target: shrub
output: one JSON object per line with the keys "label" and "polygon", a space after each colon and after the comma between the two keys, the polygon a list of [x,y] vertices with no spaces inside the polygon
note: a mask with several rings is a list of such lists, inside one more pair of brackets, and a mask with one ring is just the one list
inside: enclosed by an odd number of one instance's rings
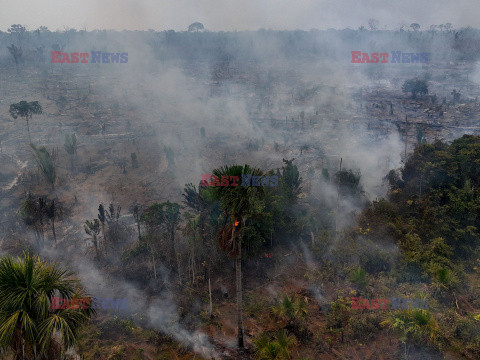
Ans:
{"label": "shrub", "polygon": [[461,320],[457,326],[455,333],[456,337],[463,342],[466,343],[466,349],[476,352],[480,352],[480,314],[473,317],[468,317]]}
{"label": "shrub", "polygon": [[296,339],[294,335],[289,335],[286,330],[279,330],[272,339],[269,335],[265,333],[261,333],[257,338],[253,340],[255,348],[255,353],[259,360],[276,360],[289,359],[291,358],[290,351],[291,347],[296,343]]}
{"label": "shrub", "polygon": [[369,280],[366,271],[360,267],[353,269],[350,274],[349,281],[358,286],[359,288],[364,289],[368,284]]}
{"label": "shrub", "polygon": [[307,314],[306,302],[302,299],[296,299],[294,293],[290,298],[286,293],[282,299],[277,302],[277,304],[272,307],[272,312],[274,316],[283,321],[291,323],[303,322],[306,318]]}
{"label": "shrub", "polygon": [[407,340],[419,342],[429,342],[432,344],[437,344],[437,341],[440,334],[440,327],[430,311],[422,309],[418,309],[416,310],[402,310],[390,315],[387,319],[381,322],[381,326],[386,326],[395,331],[400,337],[401,342],[406,343]]}
{"label": "shrub", "polygon": [[360,312],[351,317],[348,327],[348,331],[354,339],[361,339],[366,341],[374,337],[376,333],[380,331],[381,327],[380,322],[381,324],[380,314],[371,312]]}
{"label": "shrub", "polygon": [[415,79],[409,79],[411,80],[406,80],[402,86],[402,90],[405,94],[406,93],[410,92],[412,94],[412,98],[416,98],[417,93],[424,94],[428,94],[428,86],[426,81],[425,80]]}
{"label": "shrub", "polygon": [[331,310],[327,316],[327,321],[326,325],[329,332],[334,333],[340,333],[342,342],[343,344],[345,329],[349,323],[350,319],[350,309],[351,303],[349,298],[344,298],[340,296],[331,302]]}

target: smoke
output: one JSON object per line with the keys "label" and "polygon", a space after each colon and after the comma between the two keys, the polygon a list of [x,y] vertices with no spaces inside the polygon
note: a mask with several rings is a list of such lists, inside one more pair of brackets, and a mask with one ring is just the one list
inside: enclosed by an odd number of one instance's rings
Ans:
{"label": "smoke", "polygon": [[[145,291],[133,284],[114,276],[106,274],[98,269],[95,264],[84,258],[78,257],[65,259],[65,253],[53,249],[43,250],[42,255],[63,262],[69,269],[77,273],[81,282],[85,287],[86,293],[93,297],[110,299],[117,298],[128,299],[128,308],[124,313],[129,314],[142,314],[146,316],[148,326],[168,334],[181,343],[190,348],[198,354],[207,358],[220,358],[205,334],[198,331],[189,331],[179,324],[178,310],[173,293],[168,289],[164,289],[153,298],[149,297]],[[164,283],[169,284],[167,271],[160,266],[159,273]]]}
{"label": "smoke", "polygon": [[184,0],[177,2],[144,0],[140,1],[125,1],[120,4],[112,0],[99,2],[91,1],[73,1],[67,5],[60,0],[50,0],[39,3],[26,0],[15,1],[6,0],[5,8],[0,15],[0,23],[5,24],[1,30],[6,30],[7,24],[20,23],[28,24],[33,30],[44,24],[53,30],[73,27],[79,29],[114,29],[145,30],[149,29],[162,30],[186,30],[189,24],[200,20],[210,31],[255,30],[262,28],[269,28],[279,30],[289,30],[318,28],[322,29],[367,26],[369,19],[378,19],[380,28],[394,29],[402,22],[409,24],[415,22],[426,28],[431,24],[450,22],[457,26],[479,26],[476,10],[477,3],[473,0],[460,0],[456,2],[445,0],[439,0],[434,12],[428,0],[407,0],[401,3],[367,0],[360,2],[354,0],[324,1],[305,0],[298,4],[285,0],[246,0],[241,3],[230,1],[221,2],[209,0],[196,1]]}
{"label": "smoke", "polygon": [[477,62],[475,65],[475,69],[471,75],[471,80],[475,83],[479,85],[480,85],[480,62]]}
{"label": "smoke", "polygon": [[[350,64],[350,50],[446,52],[445,58],[455,59],[457,54],[446,40],[441,45],[420,40],[412,45],[411,35],[370,34],[347,31],[278,32],[268,31],[215,34],[210,33],[188,34],[144,32],[105,32],[48,34],[24,40],[32,46],[40,43],[65,45],[64,52],[129,52],[129,62],[124,64],[48,64],[22,69],[22,79],[39,86],[26,86],[14,81],[2,72],[2,80],[11,85],[1,104],[1,118],[8,118],[8,104],[20,101],[23,96],[39,99],[45,110],[44,116],[31,119],[31,129],[36,143],[58,149],[59,182],[52,195],[64,199],[72,210],[70,222],[58,220],[58,236],[84,241],[83,223],[96,217],[99,203],[121,205],[124,216],[133,202],[149,205],[156,201],[181,201],[181,190],[186,183],[198,184],[202,174],[225,164],[246,163],[267,170],[282,167],[282,160],[295,158],[310,197],[322,200],[330,208],[339,210],[335,214],[338,231],[350,226],[365,204],[352,197],[339,195],[335,183],[323,180],[321,169],[328,169],[332,177],[338,169],[342,158],[342,168],[360,171],[365,200],[373,200],[386,195],[383,179],[389,170],[400,167],[404,145],[392,123],[398,119],[387,112],[373,115],[366,110],[372,106],[373,89],[399,95],[398,77],[402,79],[420,76],[436,69],[419,65],[373,67],[379,64]],[[98,297],[128,297],[132,312],[146,313],[151,326],[166,332],[205,356],[217,356],[204,335],[197,331],[189,331],[180,325],[176,301],[171,291],[165,290],[153,299],[147,300],[143,290],[127,281],[107,275],[85,257],[80,257],[73,246],[67,254],[51,250],[46,254],[75,268],[90,293]],[[50,192],[40,180],[32,181],[22,175],[35,173],[34,162],[26,156],[24,123],[2,122],[1,131],[9,137],[3,144],[0,206],[5,213],[17,210],[24,190],[33,187],[39,192]],[[65,134],[76,133],[80,144],[73,171],[69,170],[67,158],[62,148]],[[132,11],[133,24],[156,13],[145,7],[134,8],[131,3],[125,8]],[[314,269],[317,264],[303,243],[301,247],[308,268]],[[246,23],[240,18],[233,21],[229,15],[218,21],[218,27]],[[11,62],[3,46],[11,40],[0,36],[2,65]],[[61,111],[56,104],[61,96],[65,96],[71,105]],[[385,118],[387,125],[377,128],[371,125],[373,118]],[[320,304],[325,301],[321,288],[314,288],[314,293]],[[273,19],[288,8],[284,1],[273,14]],[[272,4],[258,5],[258,14],[268,12]],[[140,166],[134,169],[130,154],[136,154]],[[471,78],[478,83],[480,78],[478,67]],[[100,17],[109,2],[98,5]],[[252,4],[247,2],[244,13],[252,12]],[[121,18],[111,17],[113,28]],[[179,253],[188,251],[179,241]],[[4,231],[0,235],[3,240],[11,233]],[[220,6],[233,10],[233,4]],[[59,244],[68,248],[66,239]],[[311,1],[308,6],[318,9]],[[214,6],[207,2],[205,9]],[[85,245],[78,248],[85,253]]]}

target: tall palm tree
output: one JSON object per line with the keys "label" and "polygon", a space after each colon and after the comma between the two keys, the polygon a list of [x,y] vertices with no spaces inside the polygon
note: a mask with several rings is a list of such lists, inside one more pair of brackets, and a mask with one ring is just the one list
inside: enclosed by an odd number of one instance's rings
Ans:
{"label": "tall palm tree", "polygon": [[81,294],[76,290],[80,288],[80,282],[72,277],[72,273],[59,267],[54,263],[48,263],[39,259],[39,257],[26,253],[23,259],[7,256],[0,259],[0,350],[13,352],[15,360],[54,360],[61,359],[61,352],[73,347],[78,341],[80,327],[96,312],[92,309],[65,309],[51,310],[52,297],[59,295],[65,299],[78,298]]}
{"label": "tall palm tree", "polygon": [[212,188],[213,197],[219,200],[222,208],[228,216],[230,221],[226,224],[220,232],[218,237],[219,245],[222,250],[226,251],[229,256],[235,258],[236,270],[237,321],[238,329],[238,346],[241,350],[244,346],[243,331],[242,296],[242,273],[241,262],[242,258],[241,245],[241,239],[246,220],[258,214],[263,210],[264,206],[263,198],[265,193],[262,186],[241,185],[242,175],[260,176],[264,175],[260,169],[250,167],[249,165],[234,165],[230,166],[226,166],[213,170],[212,174],[220,179],[225,176],[238,176],[238,186],[216,186]]}

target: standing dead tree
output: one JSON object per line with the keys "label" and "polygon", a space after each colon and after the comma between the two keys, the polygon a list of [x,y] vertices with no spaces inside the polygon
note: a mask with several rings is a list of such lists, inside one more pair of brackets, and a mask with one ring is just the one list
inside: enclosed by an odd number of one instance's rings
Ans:
{"label": "standing dead tree", "polygon": [[42,210],[42,205],[41,201],[29,192],[26,197],[23,201],[19,213],[25,224],[29,228],[33,229],[35,234],[36,243],[39,248],[43,248],[44,244],[44,220],[45,214]]}
{"label": "standing dead tree", "polygon": [[121,211],[121,206],[117,205],[116,209],[113,204],[110,204],[108,208],[105,212],[105,220],[108,226],[108,230],[107,230],[109,242],[104,244],[105,246],[108,245],[115,248],[123,241],[122,233],[124,233],[124,228],[119,222],[120,215]]}
{"label": "standing dead tree", "polygon": [[55,199],[50,200],[45,196],[38,196],[28,193],[23,202],[19,214],[23,220],[26,226],[34,230],[37,246],[41,249],[44,245],[46,226],[50,223],[52,231],[55,248],[57,244],[55,224],[55,221],[61,213],[61,207]]}
{"label": "standing dead tree", "polygon": [[73,171],[74,167],[74,159],[77,152],[77,150],[78,146],[76,137],[74,133],[70,134],[66,134],[65,136],[65,140],[64,147],[66,151],[69,155],[71,164],[71,168]]}
{"label": "standing dead tree", "polygon": [[96,260],[100,260],[100,255],[97,236],[100,232],[100,223],[98,219],[94,219],[95,220],[91,221],[88,220],[85,222],[84,229],[87,234],[91,236],[91,240],[93,244],[95,250],[96,256]]}
{"label": "standing dead tree", "polygon": [[12,56],[13,56],[15,62],[17,74],[19,74],[19,64],[22,58],[23,52],[21,47],[18,47],[13,44],[10,45],[12,46],[7,46],[7,48]]}

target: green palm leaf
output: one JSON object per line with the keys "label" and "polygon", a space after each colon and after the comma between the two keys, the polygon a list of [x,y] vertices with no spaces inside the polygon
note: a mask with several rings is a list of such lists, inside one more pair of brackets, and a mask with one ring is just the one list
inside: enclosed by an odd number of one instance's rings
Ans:
{"label": "green palm leaf", "polygon": [[79,290],[80,282],[72,277],[73,273],[59,267],[55,264],[42,261],[36,256],[25,254],[23,259],[9,256],[0,259],[0,350],[11,350],[18,355],[22,353],[25,359],[36,359],[45,360],[58,358],[60,349],[54,338],[58,336],[61,340],[64,350],[73,347],[78,340],[79,329],[96,313],[91,309],[65,309],[51,310],[52,297],[57,296],[70,300],[82,295]]}

